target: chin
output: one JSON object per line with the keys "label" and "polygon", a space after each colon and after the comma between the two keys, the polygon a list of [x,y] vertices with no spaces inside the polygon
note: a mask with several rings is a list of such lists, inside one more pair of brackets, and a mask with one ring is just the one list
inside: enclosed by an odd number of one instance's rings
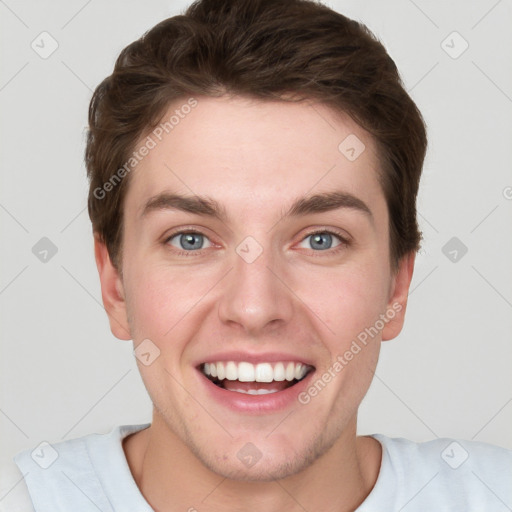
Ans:
{"label": "chin", "polygon": [[[236,481],[259,482],[268,482],[287,478],[303,471],[313,464],[334,445],[337,437],[334,433],[328,434],[324,431],[320,435],[312,433],[313,438],[308,440],[303,438],[292,440],[285,433],[272,439],[262,435],[253,436],[254,441],[240,440],[228,440],[224,451],[217,441],[217,449],[213,451],[207,446],[199,447],[195,444],[187,443],[191,450],[204,466],[213,472],[225,478]],[[240,447],[234,450],[233,446]]]}

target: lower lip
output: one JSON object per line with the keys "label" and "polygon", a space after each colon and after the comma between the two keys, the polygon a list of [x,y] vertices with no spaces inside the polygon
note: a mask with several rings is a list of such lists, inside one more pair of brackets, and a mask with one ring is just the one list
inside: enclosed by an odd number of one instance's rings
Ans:
{"label": "lower lip", "polygon": [[203,374],[201,370],[197,370],[201,381],[215,401],[228,408],[234,411],[254,414],[279,411],[298,403],[298,395],[308,387],[314,373],[313,370],[304,378],[296,384],[281,391],[267,394],[257,395],[246,394],[227,390],[218,386],[211,381]]}

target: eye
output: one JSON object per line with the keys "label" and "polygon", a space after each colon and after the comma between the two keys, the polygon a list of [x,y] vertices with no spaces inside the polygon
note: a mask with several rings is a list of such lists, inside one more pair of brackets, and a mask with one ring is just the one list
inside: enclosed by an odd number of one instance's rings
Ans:
{"label": "eye", "polygon": [[[165,243],[173,246],[180,250],[183,250],[187,252],[193,252],[210,247],[211,243],[205,235],[201,233],[193,231],[183,231],[175,233],[166,239]],[[204,246],[205,240],[208,245]]]}
{"label": "eye", "polygon": [[[312,249],[316,252],[321,251],[326,251],[330,249],[341,249],[345,246],[349,245],[349,242],[339,233],[328,230],[321,230],[308,234],[301,243],[309,243],[310,247],[304,247],[307,249]],[[336,238],[338,240],[337,244],[333,246]]]}

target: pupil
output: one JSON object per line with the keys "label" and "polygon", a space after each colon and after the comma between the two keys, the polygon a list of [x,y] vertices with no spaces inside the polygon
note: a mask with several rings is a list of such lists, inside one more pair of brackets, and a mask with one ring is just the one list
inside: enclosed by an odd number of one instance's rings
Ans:
{"label": "pupil", "polygon": [[[323,250],[330,247],[330,246],[332,242],[332,236],[328,233],[318,233],[313,236],[312,243],[313,248],[318,248]],[[315,247],[315,244],[319,244]]]}
{"label": "pupil", "polygon": [[[181,244],[182,248],[187,249],[193,248],[194,249],[200,249],[202,244],[200,237],[203,235],[190,233],[188,234],[182,235],[181,242]],[[194,238],[196,241],[196,243],[194,243]],[[192,244],[190,245],[186,245],[184,244]],[[196,240],[199,239],[199,241]]]}

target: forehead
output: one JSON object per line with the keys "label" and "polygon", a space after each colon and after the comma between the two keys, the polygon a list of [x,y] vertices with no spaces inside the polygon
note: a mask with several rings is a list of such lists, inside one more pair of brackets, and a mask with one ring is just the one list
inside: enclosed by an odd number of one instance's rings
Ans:
{"label": "forehead", "polygon": [[383,199],[378,179],[378,160],[373,138],[350,118],[318,103],[306,102],[297,103],[263,101],[240,97],[230,98],[196,97],[194,107],[183,107],[192,104],[188,98],[173,103],[163,117],[161,125],[142,138],[138,146],[152,146],[133,172],[126,200],[127,207],[140,213],[148,199],[165,191],[213,197],[228,209],[249,211],[252,204],[260,208],[263,200],[268,205],[288,203],[292,199],[319,191],[342,190],[372,203]]}

